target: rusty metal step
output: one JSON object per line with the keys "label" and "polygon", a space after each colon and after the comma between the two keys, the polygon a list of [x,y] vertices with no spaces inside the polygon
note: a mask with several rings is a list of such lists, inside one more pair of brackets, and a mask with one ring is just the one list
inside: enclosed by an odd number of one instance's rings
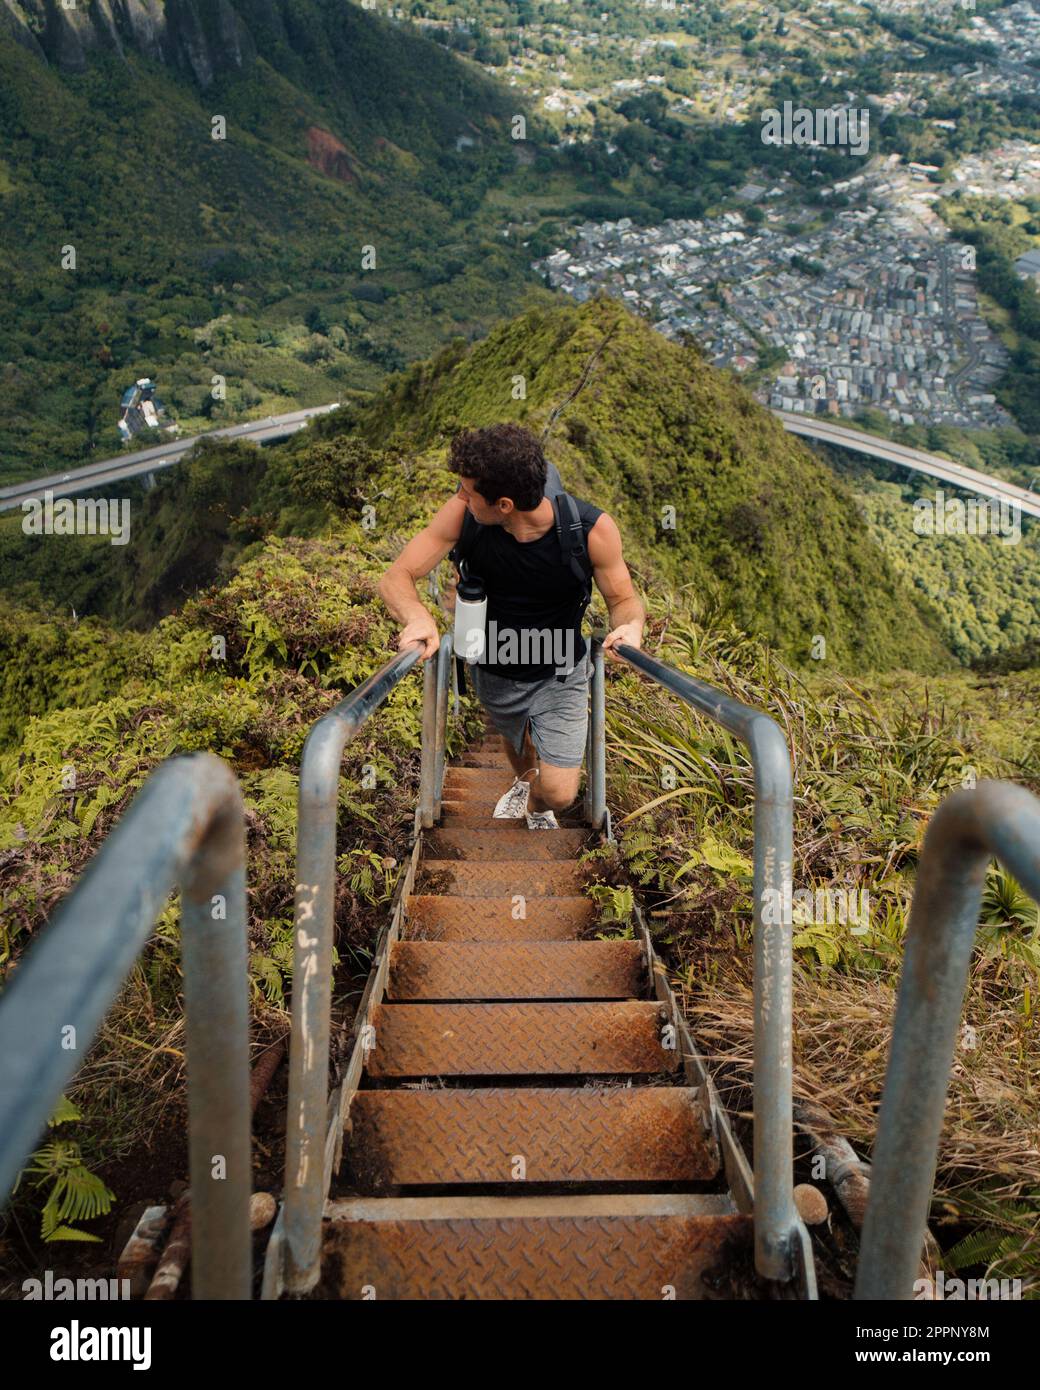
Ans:
{"label": "rusty metal step", "polygon": [[352,1099],[344,1155],[352,1180],[362,1194],[378,1194],[398,1185],[593,1182],[633,1183],[706,1181],[716,1175],[721,1164],[717,1144],[703,1126],[696,1088],[646,1087],[399,1090],[361,1091]]}
{"label": "rusty metal step", "polygon": [[[488,797],[484,800],[473,799],[466,801],[451,799],[442,801],[440,825],[445,828],[478,828],[492,830],[526,828],[523,819],[493,819],[495,798]],[[556,813],[558,824],[564,829],[581,829],[585,824],[581,811],[576,807],[571,813]],[[592,833],[586,827],[586,833]]]}
{"label": "rusty metal step", "polygon": [[500,744],[493,747],[483,747],[467,750],[461,756],[459,761],[451,766],[494,768],[506,770],[512,776],[511,766]]}
{"label": "rusty metal step", "polygon": [[508,790],[515,779],[512,770],[477,767],[462,767],[451,765],[445,769],[443,795],[450,799],[465,799],[475,794],[495,800]]}
{"label": "rusty metal step", "polygon": [[579,830],[530,831],[522,821],[519,826],[491,831],[477,828],[432,829],[425,838],[425,850],[430,858],[461,860],[471,862],[531,860],[567,860],[576,858],[589,840],[588,832]]}
{"label": "rusty metal step", "polygon": [[574,939],[596,921],[596,909],[591,900],[581,895],[531,898],[524,903],[524,917],[515,916],[520,908],[511,897],[461,897],[413,894],[406,901],[406,936],[413,940],[448,941],[550,941]]}
{"label": "rusty metal step", "polygon": [[[524,830],[524,819],[494,820],[496,796],[481,798],[472,795],[468,802],[448,797],[441,804],[441,826],[458,825],[461,831],[471,827],[484,826],[491,830]],[[565,830],[578,830],[585,825],[583,805],[578,800],[570,810],[557,810],[556,819]]]}
{"label": "rusty metal step", "polygon": [[667,1016],[660,1003],[631,1001],[619,1003],[493,1004],[440,1004],[400,1003],[379,1005],[373,1010],[374,1042],[367,1058],[368,1074],[374,1078],[456,1076],[575,1075],[656,1074],[676,1069],[679,1053],[662,1045],[662,1026]]}
{"label": "rusty metal step", "polygon": [[392,949],[387,994],[388,1000],[465,1000],[626,999],[643,993],[646,977],[642,945],[636,941],[455,943],[399,940]]}
{"label": "rusty metal step", "polygon": [[[568,861],[505,861],[468,863],[456,860],[425,859],[420,866],[416,887],[423,894],[440,893],[466,897],[509,897],[520,895],[527,899],[545,896],[569,896],[579,894],[586,878],[578,864]],[[532,832],[549,834],[553,832]]]}
{"label": "rusty metal step", "polygon": [[324,1296],[344,1299],[409,1300],[687,1300],[740,1297],[730,1273],[735,1263],[749,1264],[753,1235],[752,1219],[736,1213],[729,1198],[694,1195],[628,1196],[478,1198],[374,1198],[327,1203],[323,1246]]}

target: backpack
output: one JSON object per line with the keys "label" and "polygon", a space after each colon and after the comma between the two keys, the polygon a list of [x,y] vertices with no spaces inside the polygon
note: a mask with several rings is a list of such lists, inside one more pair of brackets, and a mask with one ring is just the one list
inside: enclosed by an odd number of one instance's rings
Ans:
{"label": "backpack", "polygon": [[[554,464],[547,462],[547,476],[543,495],[551,500],[554,508],[555,524],[561,555],[583,587],[582,614],[591,601],[593,568],[588,553],[585,529],[574,498],[564,490],[560,476]],[[462,533],[448,556],[461,574],[478,535],[480,525],[468,510],[464,515]]]}

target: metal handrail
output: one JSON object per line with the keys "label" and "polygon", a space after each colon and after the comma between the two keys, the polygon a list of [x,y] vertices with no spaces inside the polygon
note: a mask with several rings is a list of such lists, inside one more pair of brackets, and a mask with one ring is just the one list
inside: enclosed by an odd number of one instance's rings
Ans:
{"label": "metal handrail", "polygon": [[[755,781],[754,834],[754,1206],[756,1270],[765,1278],[786,1282],[795,1274],[796,1246],[803,1244],[793,1195],[792,1084],[792,948],[788,922],[762,910],[767,903],[790,904],[792,895],[793,805],[791,758],[784,734],[772,718],[624,643],[612,650],[627,663],[742,740],[749,750]],[[597,756],[590,769],[591,805],[605,805],[605,768]]]}
{"label": "metal handrail", "polygon": [[603,646],[601,639],[593,639],[591,647],[592,674],[590,684],[590,710],[587,755],[585,812],[590,826],[598,831],[604,829],[607,820],[605,746],[605,679]]}
{"label": "metal handrail", "polygon": [[417,827],[431,828],[439,816],[446,750],[446,727],[452,646],[451,636],[443,636],[436,659],[427,660],[424,667],[422,745],[419,808]]}
{"label": "metal handrail", "polygon": [[[391,659],[311,728],[302,751],[299,787],[297,869],[294,922],[295,935],[286,1156],[286,1189],[283,1217],[286,1255],[285,1284],[290,1291],[303,1294],[314,1287],[320,1275],[321,1227],[324,1202],[324,1150],[327,1120],[338,788],[343,751],[371,715],[421,658],[422,645],[417,642]],[[422,797],[435,807],[441,794],[436,779],[437,743],[444,733],[437,719],[437,675],[451,640],[444,638],[436,660],[427,660],[424,678]]]}
{"label": "metal handrail", "polygon": [[864,1221],[854,1298],[911,1300],[924,1240],[951,1065],[988,865],[995,856],[1040,902],[1040,800],[1021,787],[1006,782],[984,781],[948,797],[934,813],[925,835],[910,914],[891,1045],[874,1149],[870,1195]]}
{"label": "metal handrail", "polygon": [[167,759],[150,776],[21,963],[0,1000],[0,1193],[8,1193],[149,936],[171,892],[179,884],[182,896],[181,927],[187,1042],[193,1297],[203,1299],[249,1299],[251,1292],[251,1243],[249,1217],[251,1182],[244,812],[238,782],[228,765],[212,755],[200,753]]}

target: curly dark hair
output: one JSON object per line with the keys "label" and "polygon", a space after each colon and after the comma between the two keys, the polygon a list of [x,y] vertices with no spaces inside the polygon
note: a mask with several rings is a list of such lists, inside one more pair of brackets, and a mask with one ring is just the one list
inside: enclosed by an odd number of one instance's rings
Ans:
{"label": "curly dark hair", "polygon": [[488,503],[495,504],[500,498],[509,497],[519,511],[534,511],[543,497],[547,473],[546,461],[539,439],[529,430],[513,423],[502,423],[478,429],[466,429],[455,435],[451,442],[448,466],[458,475],[473,479],[476,490]]}

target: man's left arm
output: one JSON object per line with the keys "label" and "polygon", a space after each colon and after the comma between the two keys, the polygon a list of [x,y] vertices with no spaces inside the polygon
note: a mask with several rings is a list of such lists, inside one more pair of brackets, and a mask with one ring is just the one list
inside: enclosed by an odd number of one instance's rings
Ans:
{"label": "man's left arm", "polygon": [[610,650],[620,642],[638,648],[642,642],[645,612],[623,557],[621,534],[614,520],[604,512],[589,530],[587,544],[595,582],[607,605],[609,616],[610,630],[603,643],[605,651],[613,661],[620,661]]}

